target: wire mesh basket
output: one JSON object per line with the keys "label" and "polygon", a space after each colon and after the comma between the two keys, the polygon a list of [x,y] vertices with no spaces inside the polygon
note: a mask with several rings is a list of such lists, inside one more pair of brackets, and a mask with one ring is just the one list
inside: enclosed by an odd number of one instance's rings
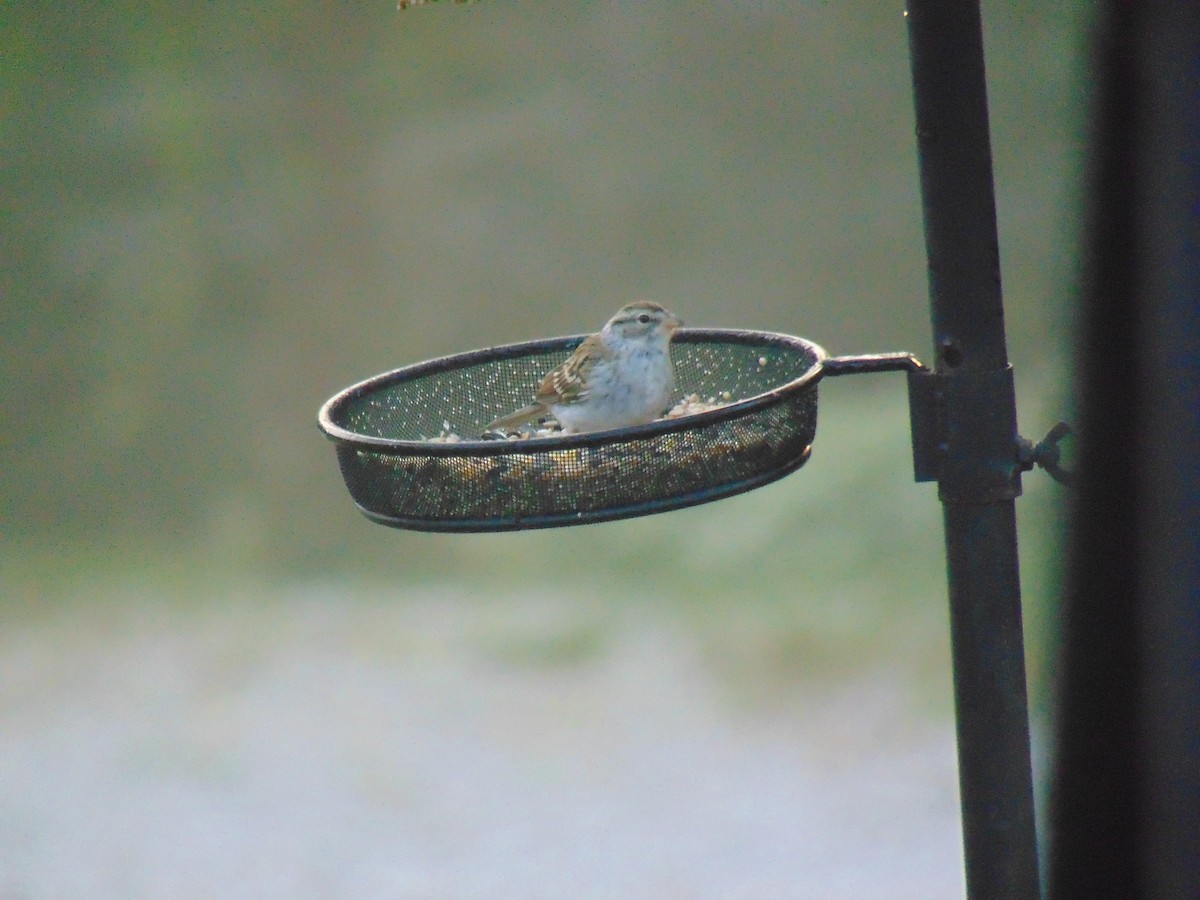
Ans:
{"label": "wire mesh basket", "polygon": [[359,509],[373,521],[396,527],[429,531],[498,531],[580,524],[654,513],[723,498],[771,482],[799,468],[808,458],[816,428],[817,390],[825,350],[801,338],[772,333],[710,329],[680,329],[671,344],[677,395],[723,405],[709,410],[632,427],[591,433],[499,440],[477,438],[496,417],[526,404],[544,375],[567,358],[584,335],[501,346],[428,361],[382,374],[337,393],[319,411],[319,426],[335,444],[344,481]]}

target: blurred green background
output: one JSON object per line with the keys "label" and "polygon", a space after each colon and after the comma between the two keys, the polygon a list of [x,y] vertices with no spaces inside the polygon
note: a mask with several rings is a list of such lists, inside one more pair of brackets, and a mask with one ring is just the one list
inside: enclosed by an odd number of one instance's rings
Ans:
{"label": "blurred green background", "polygon": [[[412,361],[507,341],[592,330],[631,297],[656,299],[697,325],[762,328],[807,336],[837,354],[902,349],[927,355],[930,343],[906,40],[898,6],[815,3],[658,4],[488,2],[397,11],[390,5],[110,4],[58,9],[16,4],[5,10],[3,154],[5,175],[3,554],[10,587],[73,571],[175,568],[200,581],[239,570],[285,578],[512,579],[527,571],[565,580],[650,579],[732,604],[784,591],[787,605],[818,605],[853,572],[851,593],[869,607],[941,584],[935,491],[911,483],[903,389],[898,376],[827,383],[814,459],[797,477],[744,498],[647,522],[502,537],[436,537],[389,532],[357,517],[342,490],[331,449],[313,426],[318,404],[345,384]],[[996,179],[1011,355],[1017,368],[1022,428],[1034,438],[1061,412],[1074,259],[1081,129],[1083,4],[987,3],[985,9]],[[1062,497],[1021,505],[1040,535]],[[1025,573],[1041,582],[1037,547]]]}
{"label": "blurred green background", "polygon": [[[59,607],[112,606],[135,594],[173,603],[242,603],[286,585],[317,584],[332,597],[383,584],[401,604],[407,591],[447,590],[447,597],[535,594],[568,609],[585,597],[592,612],[564,628],[504,643],[505,657],[555,667],[608,653],[610,610],[652,608],[698,636],[714,666],[753,697],[777,694],[794,681],[884,667],[924,683],[930,716],[950,715],[943,559],[936,488],[912,483],[904,380],[896,375],[825,382],[814,457],[797,475],[748,495],[677,513],[591,527],[495,536],[433,536],[371,525],[353,509],[314,417],[321,402],[347,384],[405,363],[509,341],[593,330],[630,298],[658,300],[693,325],[767,329],[806,336],[838,354],[907,349],[927,357],[930,340],[906,36],[900,4],[485,2],[396,11],[393,4],[7,4],[2,16],[3,306],[2,615],[11,627]],[[997,198],[1008,327],[1023,433],[1036,439],[1069,409],[1068,363],[1082,150],[1087,3],[984,3]],[[1019,507],[1034,694],[1041,699],[1064,494],[1043,475],[1030,475]]]}

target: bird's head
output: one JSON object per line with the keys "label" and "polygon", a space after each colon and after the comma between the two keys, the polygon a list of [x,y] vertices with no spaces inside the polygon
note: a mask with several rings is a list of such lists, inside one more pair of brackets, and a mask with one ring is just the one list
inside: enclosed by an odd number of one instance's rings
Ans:
{"label": "bird's head", "polygon": [[628,339],[641,339],[661,337],[669,341],[671,336],[683,323],[678,317],[660,305],[649,301],[636,301],[625,306],[614,315],[605,326],[605,331]]}

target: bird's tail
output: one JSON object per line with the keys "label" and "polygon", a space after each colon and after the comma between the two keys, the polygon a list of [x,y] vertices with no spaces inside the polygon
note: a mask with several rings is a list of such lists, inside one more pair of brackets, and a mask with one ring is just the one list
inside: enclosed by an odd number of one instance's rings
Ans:
{"label": "bird's tail", "polygon": [[503,431],[512,430],[536,420],[546,414],[546,408],[537,404],[531,404],[499,418],[494,421],[487,427],[486,431]]}

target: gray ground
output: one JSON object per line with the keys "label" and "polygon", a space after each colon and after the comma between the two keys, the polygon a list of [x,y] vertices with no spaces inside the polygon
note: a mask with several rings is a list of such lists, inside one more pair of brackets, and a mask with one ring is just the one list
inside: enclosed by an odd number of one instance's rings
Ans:
{"label": "gray ground", "polygon": [[503,597],[474,602],[453,594],[352,596],[314,588],[173,605],[151,595],[109,605],[70,606],[7,623],[0,641],[0,898],[256,897],[457,898],[939,898],[963,894],[952,725],[921,712],[903,672],[859,673],[837,682],[789,684],[764,700],[720,673],[684,628],[628,611],[611,617],[598,637],[586,617],[558,602]]}

